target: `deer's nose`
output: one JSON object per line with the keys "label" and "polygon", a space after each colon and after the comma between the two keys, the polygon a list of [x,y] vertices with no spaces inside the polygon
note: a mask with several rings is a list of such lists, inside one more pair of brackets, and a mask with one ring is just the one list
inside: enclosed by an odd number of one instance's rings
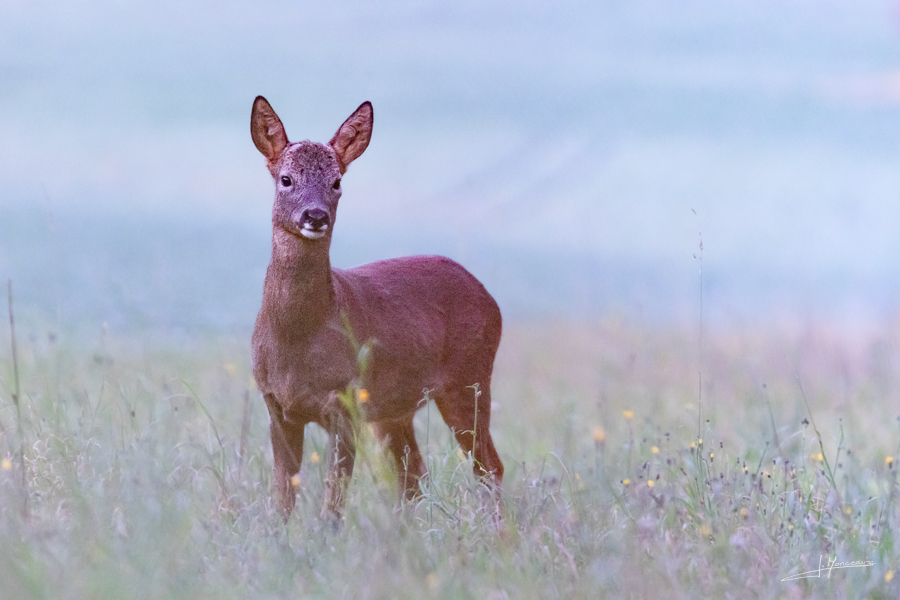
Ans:
{"label": "deer's nose", "polygon": [[312,208],[304,211],[301,218],[301,228],[314,231],[320,231],[327,230],[330,223],[330,215],[325,211],[318,208]]}

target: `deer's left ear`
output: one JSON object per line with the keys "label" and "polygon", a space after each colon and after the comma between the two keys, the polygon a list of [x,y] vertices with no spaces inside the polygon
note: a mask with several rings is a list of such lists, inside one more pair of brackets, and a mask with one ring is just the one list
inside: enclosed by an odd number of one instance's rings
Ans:
{"label": "deer's left ear", "polygon": [[281,121],[266,99],[259,95],[254,102],[251,117],[251,135],[257,149],[266,157],[270,171],[274,172],[274,167],[288,143],[288,139]]}
{"label": "deer's left ear", "polygon": [[370,142],[373,123],[373,109],[371,103],[367,101],[358,107],[354,113],[343,123],[329,143],[336,153],[338,158],[340,170],[342,174],[346,171],[347,166],[364,152]]}

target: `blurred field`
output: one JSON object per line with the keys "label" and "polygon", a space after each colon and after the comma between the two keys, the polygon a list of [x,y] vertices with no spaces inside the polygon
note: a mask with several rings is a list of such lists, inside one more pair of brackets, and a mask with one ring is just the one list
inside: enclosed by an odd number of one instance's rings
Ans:
{"label": "blurred field", "polygon": [[[885,459],[900,454],[900,415],[893,400],[899,392],[895,326],[869,339],[848,339],[818,327],[781,335],[709,335],[699,363],[696,331],[639,329],[613,318],[597,321],[508,326],[496,367],[492,429],[506,467],[503,532],[496,531],[490,508],[436,410],[422,410],[417,417],[418,434],[432,472],[420,503],[399,508],[384,462],[370,440],[354,475],[345,521],[336,529],[320,519],[325,435],[310,426],[296,512],[286,528],[274,514],[268,492],[271,464],[266,412],[250,381],[247,342],[242,336],[208,336],[176,344],[101,332],[82,338],[48,338],[46,328],[21,328],[25,499],[21,482],[8,338],[2,339],[2,470],[0,474],[0,577],[5,598],[216,598],[271,597],[371,598],[722,597],[894,597],[897,593],[897,473]],[[837,571],[828,577],[783,583],[782,578],[818,568],[819,556],[838,561],[868,560],[875,566]],[[698,436],[698,363],[702,365],[703,392]],[[824,446],[823,457],[813,426],[803,422],[814,417]]]}

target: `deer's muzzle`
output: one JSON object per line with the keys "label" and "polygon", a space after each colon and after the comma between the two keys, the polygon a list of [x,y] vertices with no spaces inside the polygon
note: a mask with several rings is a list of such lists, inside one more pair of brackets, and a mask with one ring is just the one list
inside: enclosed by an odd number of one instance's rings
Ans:
{"label": "deer's muzzle", "polygon": [[318,239],[325,236],[330,226],[331,222],[329,214],[324,210],[317,208],[303,210],[297,224],[301,235],[309,239]]}

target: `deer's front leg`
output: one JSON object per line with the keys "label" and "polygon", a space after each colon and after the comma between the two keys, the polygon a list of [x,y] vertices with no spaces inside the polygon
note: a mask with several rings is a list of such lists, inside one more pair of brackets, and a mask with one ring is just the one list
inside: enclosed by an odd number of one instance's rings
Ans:
{"label": "deer's front leg", "polygon": [[292,480],[293,476],[299,472],[302,460],[305,424],[300,424],[289,422],[284,418],[283,410],[271,393],[264,396],[270,415],[270,431],[274,457],[273,492],[278,506],[286,522],[295,506],[295,492]]}
{"label": "deer's front leg", "polygon": [[329,435],[328,465],[323,508],[321,513],[322,519],[331,516],[341,517],[345,500],[345,495],[353,470],[355,458],[355,436],[350,417],[342,407],[336,408],[330,415],[326,425]]}

